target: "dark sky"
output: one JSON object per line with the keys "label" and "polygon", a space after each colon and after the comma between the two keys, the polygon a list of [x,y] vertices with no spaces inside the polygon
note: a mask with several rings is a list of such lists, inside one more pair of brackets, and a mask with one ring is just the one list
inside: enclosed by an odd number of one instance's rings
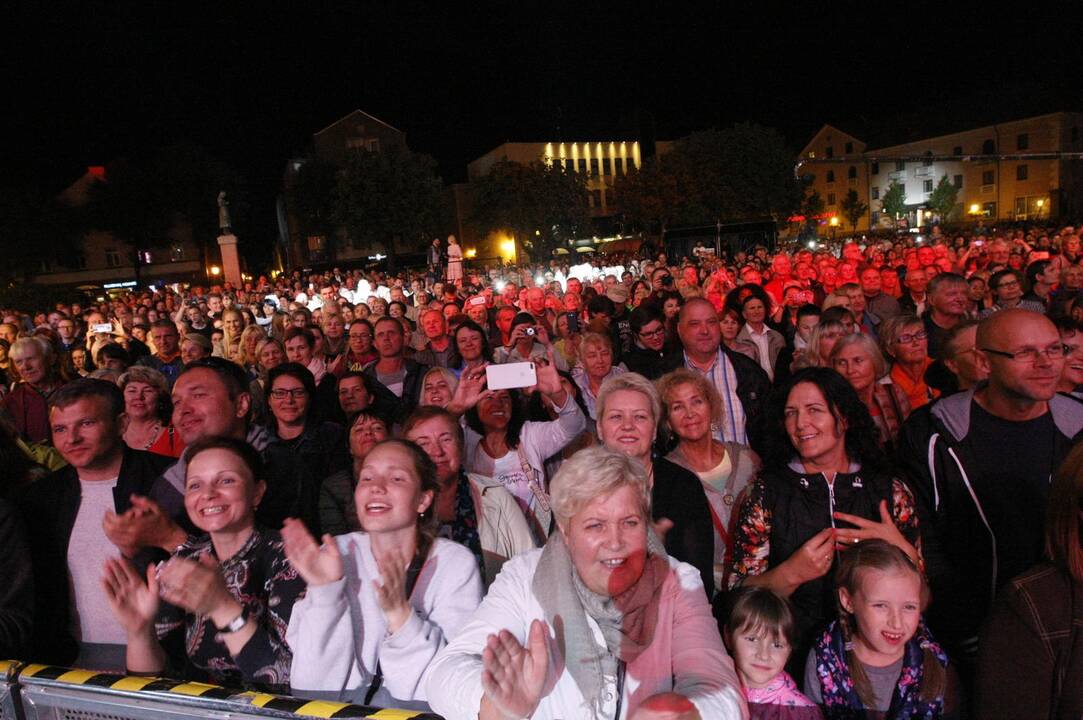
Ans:
{"label": "dark sky", "polygon": [[241,170],[253,188],[256,227],[272,228],[273,199],[287,158],[306,151],[311,134],[358,107],[406,131],[410,148],[434,155],[446,181],[462,180],[467,162],[506,140],[635,137],[638,118],[653,117],[658,139],[746,120],[779,128],[796,151],[825,120],[882,136],[903,130],[942,131],[1061,109],[1083,109],[1083,28],[1067,2],[1048,12],[1033,4],[1020,5],[1014,14],[994,12],[990,6],[953,10],[917,3],[563,3],[341,2],[300,2],[278,10],[272,3],[113,2],[20,4],[10,13],[4,47],[8,106],[1,119],[5,142],[4,181],[60,189],[87,166],[158,144],[191,140]]}

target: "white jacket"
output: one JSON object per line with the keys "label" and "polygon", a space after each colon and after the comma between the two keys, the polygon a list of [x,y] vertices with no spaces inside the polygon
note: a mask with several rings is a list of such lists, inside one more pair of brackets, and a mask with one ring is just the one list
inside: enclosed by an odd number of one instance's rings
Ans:
{"label": "white jacket", "polygon": [[472,497],[476,508],[482,509],[477,513],[479,538],[484,562],[483,583],[486,588],[494,581],[506,561],[518,555],[537,548],[534,538],[518,504],[512,495],[502,487],[488,484],[488,478],[468,474]]}
{"label": "white jacket", "polygon": [[383,690],[379,697],[393,706],[396,701],[426,701],[420,682],[424,670],[440,648],[464,626],[478,606],[482,595],[480,573],[473,553],[458,544],[444,539],[436,539],[409,600],[414,612],[397,632],[388,636],[386,621],[376,599],[374,581],[380,577],[367,533],[357,532],[335,537],[344,560],[345,577],[334,583],[308,588],[306,596],[294,606],[286,637],[293,654],[290,683],[295,693],[360,702],[367,691],[379,660],[383,673]]}
{"label": "white jacket", "polygon": [[[698,569],[670,558],[671,572],[660,590],[659,617],[652,643],[627,669],[621,717],[628,717],[645,699],[662,692],[677,692],[691,700],[705,720],[735,720],[748,718],[748,711],[732,661],[726,652],[702,587]],[[482,652],[488,636],[506,628],[524,645],[532,619],[545,619],[545,613],[530,588],[542,550],[537,550],[508,561],[468,625],[431,661],[423,683],[431,709],[449,720],[477,718],[483,693],[481,682]],[[551,720],[589,717],[589,709],[572,675],[564,670],[564,659],[558,656],[557,643],[550,626],[548,687],[552,687],[531,717],[535,720]],[[616,678],[607,678],[606,701],[601,716],[612,717],[616,710]],[[597,644],[605,643],[596,623],[588,618]]]}

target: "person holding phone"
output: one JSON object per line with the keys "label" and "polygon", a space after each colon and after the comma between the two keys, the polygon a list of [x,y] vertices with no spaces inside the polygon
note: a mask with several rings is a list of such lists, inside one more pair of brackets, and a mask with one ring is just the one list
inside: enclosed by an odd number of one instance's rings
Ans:
{"label": "person holding phone", "polygon": [[518,502],[538,543],[543,544],[551,529],[552,517],[548,496],[548,479],[544,470],[546,459],[558,453],[586,428],[586,419],[572,395],[562,386],[553,357],[553,350],[549,349],[547,359],[535,362],[536,387],[555,409],[557,416],[553,421],[528,421],[525,406],[517,389],[487,390],[485,368],[469,368],[462,374],[458,388],[448,410],[456,414],[466,413],[464,465],[467,472],[475,473],[508,490]]}

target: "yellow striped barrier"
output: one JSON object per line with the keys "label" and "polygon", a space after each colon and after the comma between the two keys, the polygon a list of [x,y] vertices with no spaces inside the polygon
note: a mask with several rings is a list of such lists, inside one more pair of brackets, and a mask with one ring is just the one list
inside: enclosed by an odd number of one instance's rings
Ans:
{"label": "yellow striped barrier", "polygon": [[[210,712],[218,711],[228,704],[230,711],[258,716],[277,717],[290,716],[324,718],[341,718],[381,720],[440,720],[439,716],[423,711],[373,708],[345,703],[315,700],[248,691],[241,691],[205,683],[189,682],[152,677],[133,676],[39,664],[20,665],[17,661],[0,661],[0,677],[21,686],[24,680],[32,680],[31,685],[71,685],[86,690],[118,691],[137,695],[148,694],[161,701],[173,696],[189,707],[200,709],[199,699],[209,701],[206,711]],[[109,702],[115,704],[119,698],[110,692]],[[146,708],[132,709],[141,715],[146,714]]]}

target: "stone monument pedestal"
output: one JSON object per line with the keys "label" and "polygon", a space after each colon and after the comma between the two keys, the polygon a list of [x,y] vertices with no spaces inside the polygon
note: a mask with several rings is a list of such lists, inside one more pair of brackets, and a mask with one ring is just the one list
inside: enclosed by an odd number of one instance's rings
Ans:
{"label": "stone monument pedestal", "polygon": [[237,246],[238,239],[234,234],[230,233],[217,238],[221,253],[223,279],[231,284],[236,288],[243,288],[240,261]]}

